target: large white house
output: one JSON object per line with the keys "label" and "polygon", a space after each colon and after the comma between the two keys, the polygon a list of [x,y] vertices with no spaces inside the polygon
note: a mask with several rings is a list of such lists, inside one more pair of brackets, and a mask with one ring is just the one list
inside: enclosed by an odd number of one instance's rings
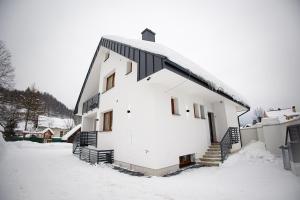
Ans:
{"label": "large white house", "polygon": [[114,150],[114,164],[150,175],[163,175],[187,165],[202,160],[202,164],[214,164],[214,162],[223,161],[231,147],[238,150],[241,146],[239,139],[239,116],[249,110],[249,106],[231,89],[195,64],[171,50],[155,42],[155,33],[146,28],[142,33],[142,40],[134,40],[113,36],[104,36],[99,43],[78,98],[75,110],[75,114],[82,116],[82,126],[81,131],[95,133],[97,138],[96,147],[102,150]]}

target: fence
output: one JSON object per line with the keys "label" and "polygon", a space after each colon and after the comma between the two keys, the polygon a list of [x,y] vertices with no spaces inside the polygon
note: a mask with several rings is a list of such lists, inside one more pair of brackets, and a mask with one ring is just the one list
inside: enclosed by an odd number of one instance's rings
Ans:
{"label": "fence", "polygon": [[93,164],[102,162],[107,163],[113,163],[114,159],[113,150],[104,150],[92,149],[87,147],[84,147],[80,148],[80,153],[79,157],[80,159]]}

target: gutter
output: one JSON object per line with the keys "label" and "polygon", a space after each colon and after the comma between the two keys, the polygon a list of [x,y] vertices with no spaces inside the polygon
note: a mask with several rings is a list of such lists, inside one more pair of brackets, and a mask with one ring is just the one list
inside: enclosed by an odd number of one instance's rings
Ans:
{"label": "gutter", "polygon": [[238,116],[238,125],[240,138],[241,148],[243,145],[242,144],[242,140],[240,128],[240,117],[250,111],[250,107],[247,109],[248,110],[243,113],[239,115]]}

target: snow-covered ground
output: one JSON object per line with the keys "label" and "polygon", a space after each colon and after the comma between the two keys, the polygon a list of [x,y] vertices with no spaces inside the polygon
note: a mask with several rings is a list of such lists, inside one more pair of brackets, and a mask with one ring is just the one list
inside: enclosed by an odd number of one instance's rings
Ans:
{"label": "snow-covered ground", "polygon": [[42,144],[25,141],[5,143],[0,136],[0,200],[65,200],[70,199],[74,200],[81,199],[93,200],[116,199],[149,199],[153,200],[160,199],[178,199],[182,200],[195,199],[216,200],[220,199],[241,200],[239,199],[248,200],[264,199],[280,200],[284,199],[295,200],[299,200],[300,196],[300,178],[295,176],[289,171],[284,170],[280,159],[274,157],[269,153],[264,150],[264,145],[260,143],[254,143],[241,151],[231,156],[221,167],[201,168],[188,170],[178,175],[170,177],[135,177],[123,174],[105,165],[92,166],[80,160],[71,154],[71,144],[60,143],[46,144]]}

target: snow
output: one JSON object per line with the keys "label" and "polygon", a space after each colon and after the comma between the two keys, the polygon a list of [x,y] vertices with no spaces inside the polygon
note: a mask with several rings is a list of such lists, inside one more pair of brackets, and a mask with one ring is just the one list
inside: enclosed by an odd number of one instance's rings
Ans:
{"label": "snow", "polygon": [[[38,127],[56,128],[63,129],[69,129],[69,128],[74,126],[74,120],[70,118],[63,118],[51,117],[40,115],[38,119]],[[19,122],[16,129],[14,130],[25,130],[25,121],[20,121],[22,122]],[[34,124],[30,121],[28,121],[27,128],[27,130],[31,131],[35,131],[33,130]]]}
{"label": "snow", "polygon": [[51,117],[40,115],[39,118],[39,122],[38,126],[41,127],[47,127],[54,128],[67,129],[69,128],[68,125],[74,126],[74,120],[70,118],[63,118]]}
{"label": "snow", "polygon": [[249,105],[244,97],[243,97],[234,90],[221,81],[198,65],[173,50],[166,47],[156,42],[151,42],[143,40],[141,40],[129,39],[118,36],[111,35],[102,36],[104,37],[104,38],[122,43],[134,47],[150,52],[161,55],[166,57],[170,60],[191,71],[199,76],[208,82],[213,87],[218,90],[221,90],[230,95],[236,100],[244,103],[248,105]]}
{"label": "snow", "polygon": [[[4,153],[0,155],[0,200],[11,200],[65,200],[69,199],[78,200],[86,199],[90,200],[121,199],[149,199],[153,200],[164,199],[174,200],[181,199],[198,199],[213,200],[217,199],[236,200],[257,200],[265,199],[280,200],[285,199],[294,200],[298,200],[300,195],[300,178],[295,176],[289,171],[284,170],[281,159],[273,157],[270,160],[270,154],[264,150],[263,144],[259,143],[252,143],[241,151],[230,156],[221,167],[217,167],[190,169],[178,175],[169,177],[135,177],[124,174],[112,169],[109,165],[91,165],[80,160],[71,153],[72,145],[68,143],[48,143],[42,144],[26,141],[12,142],[4,144],[0,138],[0,152]],[[2,145],[7,149],[3,152]]]}
{"label": "snow", "polygon": [[299,112],[294,112],[292,108],[287,108],[289,109],[274,110],[270,111],[266,111],[266,113],[267,117],[274,118],[285,116],[299,116],[300,114]]}
{"label": "snow", "polygon": [[72,135],[79,129],[81,128],[81,124],[78,125],[73,128],[68,132],[64,135],[63,136],[61,139],[64,141],[66,140]]}

